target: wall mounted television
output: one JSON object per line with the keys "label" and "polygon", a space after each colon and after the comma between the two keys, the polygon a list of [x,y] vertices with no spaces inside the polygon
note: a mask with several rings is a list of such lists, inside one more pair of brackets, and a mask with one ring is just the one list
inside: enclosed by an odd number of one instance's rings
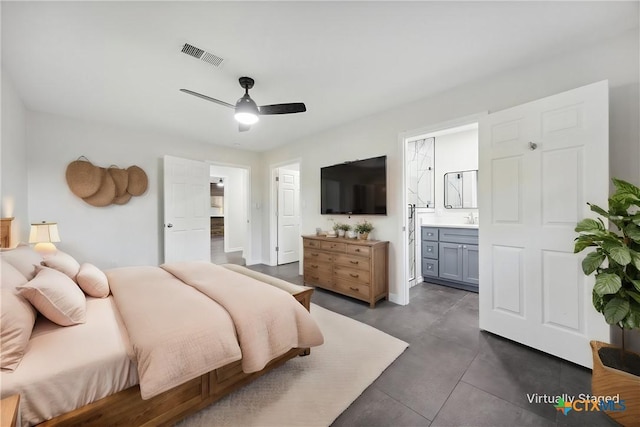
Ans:
{"label": "wall mounted television", "polygon": [[321,214],[372,215],[387,215],[386,182],[386,156],[372,158],[342,163],[321,168]]}

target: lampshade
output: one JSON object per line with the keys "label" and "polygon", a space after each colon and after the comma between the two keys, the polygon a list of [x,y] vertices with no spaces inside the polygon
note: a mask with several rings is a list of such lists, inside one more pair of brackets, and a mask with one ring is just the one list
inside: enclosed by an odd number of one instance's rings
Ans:
{"label": "lampshade", "polygon": [[29,243],[45,243],[60,242],[60,239],[57,226],[57,223],[51,223],[43,222],[41,223],[31,224],[31,228],[30,232]]}
{"label": "lampshade", "polygon": [[41,223],[31,224],[29,243],[36,243],[34,250],[38,252],[44,257],[55,254],[58,251],[53,242],[60,242],[60,239],[56,223],[51,223],[43,222]]}
{"label": "lampshade", "polygon": [[253,100],[247,95],[245,95],[237,101],[235,109],[235,113],[234,117],[238,122],[246,125],[250,125],[254,124],[259,121],[259,111],[257,106]]}

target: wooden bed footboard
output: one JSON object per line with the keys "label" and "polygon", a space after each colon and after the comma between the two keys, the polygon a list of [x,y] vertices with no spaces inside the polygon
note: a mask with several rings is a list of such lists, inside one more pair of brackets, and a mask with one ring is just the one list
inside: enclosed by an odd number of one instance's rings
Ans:
{"label": "wooden bed footboard", "polygon": [[[237,361],[212,371],[147,400],[141,398],[139,386],[132,387],[42,423],[38,426],[129,426],[170,426],[189,415],[205,408],[218,400],[295,357],[309,354],[311,350],[296,348],[273,360],[262,371],[246,374],[241,370],[241,361]],[[310,310],[310,300],[314,289],[310,288],[293,295],[306,309]]]}

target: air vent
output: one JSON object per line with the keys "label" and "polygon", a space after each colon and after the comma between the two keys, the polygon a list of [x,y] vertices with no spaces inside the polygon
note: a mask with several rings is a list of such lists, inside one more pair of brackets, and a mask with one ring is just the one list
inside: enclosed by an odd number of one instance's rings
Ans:
{"label": "air vent", "polygon": [[220,67],[223,63],[224,59],[216,55],[194,46],[187,43],[186,42],[180,51],[190,56],[194,57],[210,64],[216,67]]}

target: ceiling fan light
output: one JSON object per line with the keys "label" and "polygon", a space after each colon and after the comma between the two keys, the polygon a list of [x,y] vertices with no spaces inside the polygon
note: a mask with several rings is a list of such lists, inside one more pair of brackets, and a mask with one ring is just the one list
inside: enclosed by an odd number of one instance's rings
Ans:
{"label": "ceiling fan light", "polygon": [[239,123],[247,125],[252,125],[258,122],[259,121],[259,117],[255,114],[251,112],[236,112],[234,117]]}
{"label": "ceiling fan light", "polygon": [[252,125],[259,121],[259,111],[257,106],[253,100],[247,95],[245,95],[237,101],[235,109],[235,119],[240,123],[247,125]]}

